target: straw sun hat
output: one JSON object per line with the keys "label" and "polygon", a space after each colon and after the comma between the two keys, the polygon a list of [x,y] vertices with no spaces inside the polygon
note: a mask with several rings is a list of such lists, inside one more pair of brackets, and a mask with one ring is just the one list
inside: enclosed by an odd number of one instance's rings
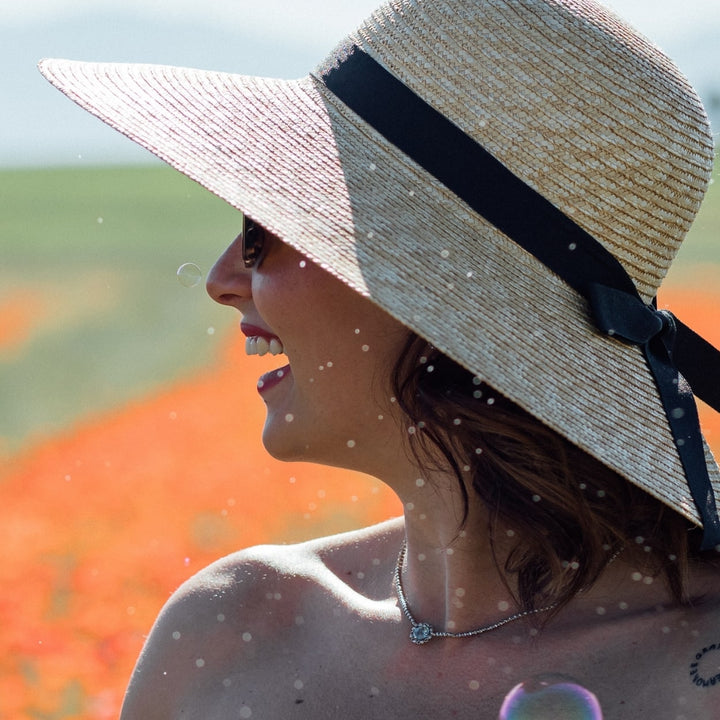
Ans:
{"label": "straw sun hat", "polygon": [[716,499],[720,496],[720,474],[700,434],[693,398],[678,368],[698,393],[720,408],[720,376],[715,351],[650,304],[697,211],[712,172],[713,148],[706,115],[693,89],[665,55],[594,0],[393,0],[378,9],[309,77],[289,81],[162,66],[44,60],[42,73],[70,98],[278,235],[568,439],[704,528],[706,547],[720,544]]}

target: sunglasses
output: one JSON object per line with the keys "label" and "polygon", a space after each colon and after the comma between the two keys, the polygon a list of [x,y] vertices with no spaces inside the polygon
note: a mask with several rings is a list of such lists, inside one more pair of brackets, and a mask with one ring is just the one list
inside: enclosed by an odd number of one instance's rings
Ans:
{"label": "sunglasses", "polygon": [[252,268],[258,260],[262,252],[265,241],[265,229],[247,216],[243,216],[243,221],[241,237],[242,247],[242,257],[245,268]]}

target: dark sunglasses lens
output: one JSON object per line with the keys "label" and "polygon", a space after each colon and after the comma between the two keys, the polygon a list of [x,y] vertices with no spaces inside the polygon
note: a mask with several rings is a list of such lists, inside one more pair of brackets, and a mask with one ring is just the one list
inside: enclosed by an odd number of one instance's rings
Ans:
{"label": "dark sunglasses lens", "polygon": [[264,239],[264,230],[249,218],[245,218],[244,222],[243,239],[243,261],[246,268],[252,267],[257,261],[262,251]]}

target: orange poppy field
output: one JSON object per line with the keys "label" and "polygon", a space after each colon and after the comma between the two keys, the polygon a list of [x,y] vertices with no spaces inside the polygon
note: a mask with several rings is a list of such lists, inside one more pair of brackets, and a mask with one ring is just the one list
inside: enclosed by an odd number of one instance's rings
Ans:
{"label": "orange poppy field", "polygon": [[[363,476],[323,467],[279,463],[268,457],[258,441],[264,411],[252,380],[259,372],[244,355],[244,344],[232,339],[226,342],[218,362],[197,376],[40,443],[6,460],[1,479],[4,499],[0,511],[5,560],[0,566],[0,648],[0,718],[117,718],[124,687],[150,625],[169,594],[190,574],[222,555],[251,544],[297,540],[371,523],[398,514],[397,500],[378,482]],[[7,326],[16,321],[10,308]]]}
{"label": "orange poppy field", "polygon": [[[221,555],[255,543],[290,542],[375,522],[398,514],[400,507],[394,496],[375,479],[331,468],[274,462],[264,451],[259,438],[265,411],[255,389],[255,379],[262,371],[265,361],[246,357],[238,331],[220,333],[215,360],[185,376],[118,406],[100,411],[14,449],[2,448],[0,523],[3,541],[3,561],[0,565],[0,718],[58,720],[86,718],[104,720],[117,717],[129,674],[155,616],[172,591],[187,577]],[[715,344],[720,345],[720,289],[699,290],[689,280],[666,293],[663,304]],[[37,294],[22,292],[7,294],[0,304],[0,353],[21,357],[40,317]],[[720,453],[720,416],[701,409],[705,433],[716,453]]]}

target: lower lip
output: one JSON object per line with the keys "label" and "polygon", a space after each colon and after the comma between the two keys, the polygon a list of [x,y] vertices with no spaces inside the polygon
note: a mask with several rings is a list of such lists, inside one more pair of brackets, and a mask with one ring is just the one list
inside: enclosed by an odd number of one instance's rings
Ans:
{"label": "lower lip", "polygon": [[264,374],[259,379],[257,387],[258,391],[261,395],[278,385],[285,378],[291,374],[290,365],[285,365],[285,366]]}

